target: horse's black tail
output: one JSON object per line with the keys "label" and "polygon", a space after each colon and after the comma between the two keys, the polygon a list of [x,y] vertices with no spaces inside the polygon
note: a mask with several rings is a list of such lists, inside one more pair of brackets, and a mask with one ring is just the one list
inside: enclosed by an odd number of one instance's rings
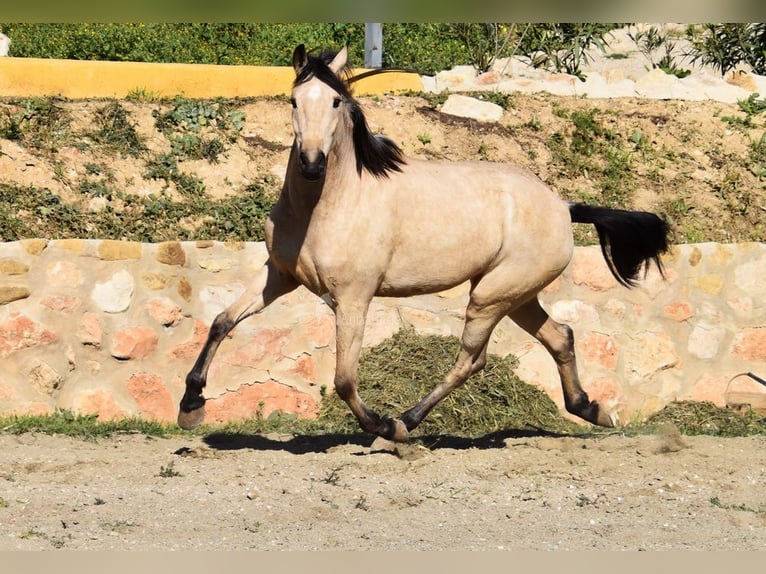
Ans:
{"label": "horse's black tail", "polygon": [[655,262],[661,275],[665,277],[660,257],[668,248],[669,227],[665,221],[653,213],[638,211],[630,211],[573,203],[569,205],[572,223],[588,223],[594,225],[598,234],[603,255],[610,270],[620,284],[630,288],[637,284],[638,275],[642,268],[646,269],[651,261]]}

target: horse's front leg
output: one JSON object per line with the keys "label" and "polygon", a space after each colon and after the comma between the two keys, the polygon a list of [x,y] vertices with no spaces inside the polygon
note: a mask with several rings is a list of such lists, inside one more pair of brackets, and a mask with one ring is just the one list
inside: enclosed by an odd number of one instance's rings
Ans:
{"label": "horse's front leg", "polygon": [[367,311],[370,303],[370,298],[363,301],[347,302],[338,302],[335,307],[336,321],[336,370],[334,382],[335,389],[340,398],[349,406],[363,430],[395,442],[405,442],[408,438],[407,429],[402,421],[381,416],[367,407],[362,400],[358,392],[358,364],[361,351]]}
{"label": "horse's front leg", "polygon": [[190,429],[199,425],[204,419],[205,413],[204,409],[205,399],[202,392],[206,384],[208,371],[220,343],[237,324],[246,318],[260,311],[280,296],[295,289],[298,285],[295,279],[278,271],[269,259],[260,271],[251,285],[234,303],[216,317],[212,324],[206,341],[195,363],[186,378],[186,390],[180,402],[177,422],[181,428]]}

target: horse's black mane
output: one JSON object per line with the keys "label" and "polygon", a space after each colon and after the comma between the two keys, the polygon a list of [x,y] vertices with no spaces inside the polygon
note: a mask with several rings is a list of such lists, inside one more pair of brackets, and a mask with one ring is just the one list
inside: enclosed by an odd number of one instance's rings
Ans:
{"label": "horse's black mane", "polygon": [[387,177],[391,171],[401,171],[401,165],[405,163],[404,155],[400,147],[390,139],[382,135],[373,134],[370,130],[359,102],[353,97],[350,84],[355,79],[350,76],[350,71],[347,66],[341,75],[336,75],[328,66],[337,52],[326,50],[318,56],[309,55],[306,63],[299,71],[294,82],[294,86],[302,84],[314,77],[318,79],[340,94],[350,107],[350,114],[352,122],[352,136],[355,152],[357,172],[361,174],[363,168],[376,177]]}

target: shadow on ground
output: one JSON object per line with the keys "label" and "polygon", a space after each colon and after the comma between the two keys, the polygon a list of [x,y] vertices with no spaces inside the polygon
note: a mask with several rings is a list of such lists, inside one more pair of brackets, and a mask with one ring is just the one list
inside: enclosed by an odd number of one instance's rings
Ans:
{"label": "shadow on ground", "polygon": [[[203,437],[205,444],[211,448],[222,451],[247,449],[258,450],[281,450],[295,454],[318,453],[325,452],[335,447],[352,445],[359,446],[361,450],[368,452],[375,438],[372,434],[360,433],[344,434],[336,433],[317,435],[287,435],[283,438],[263,435],[216,432]],[[470,449],[499,449],[506,448],[505,440],[510,439],[537,437],[571,437],[576,435],[557,433],[535,428],[533,429],[517,429],[498,431],[478,437],[465,437],[449,435],[428,435],[412,437],[408,445],[419,445],[430,450],[445,449],[465,450]],[[584,433],[575,436],[585,438]]]}

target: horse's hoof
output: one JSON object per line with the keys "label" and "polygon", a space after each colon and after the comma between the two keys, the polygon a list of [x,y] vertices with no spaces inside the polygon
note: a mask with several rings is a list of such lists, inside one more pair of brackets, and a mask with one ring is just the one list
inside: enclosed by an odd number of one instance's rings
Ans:
{"label": "horse's hoof", "polygon": [[184,412],[183,410],[179,410],[177,420],[178,425],[183,429],[188,430],[193,429],[201,424],[205,417],[205,408],[203,406],[189,412]]}
{"label": "horse's hoof", "polygon": [[591,403],[598,408],[595,417],[592,417],[591,422],[599,426],[609,428],[614,428],[616,425],[616,418],[614,417],[596,403]]}
{"label": "horse's hoof", "polygon": [[389,439],[395,442],[402,443],[406,443],[409,439],[409,433],[405,424],[402,420],[398,419],[392,419],[393,427],[391,435]]}

